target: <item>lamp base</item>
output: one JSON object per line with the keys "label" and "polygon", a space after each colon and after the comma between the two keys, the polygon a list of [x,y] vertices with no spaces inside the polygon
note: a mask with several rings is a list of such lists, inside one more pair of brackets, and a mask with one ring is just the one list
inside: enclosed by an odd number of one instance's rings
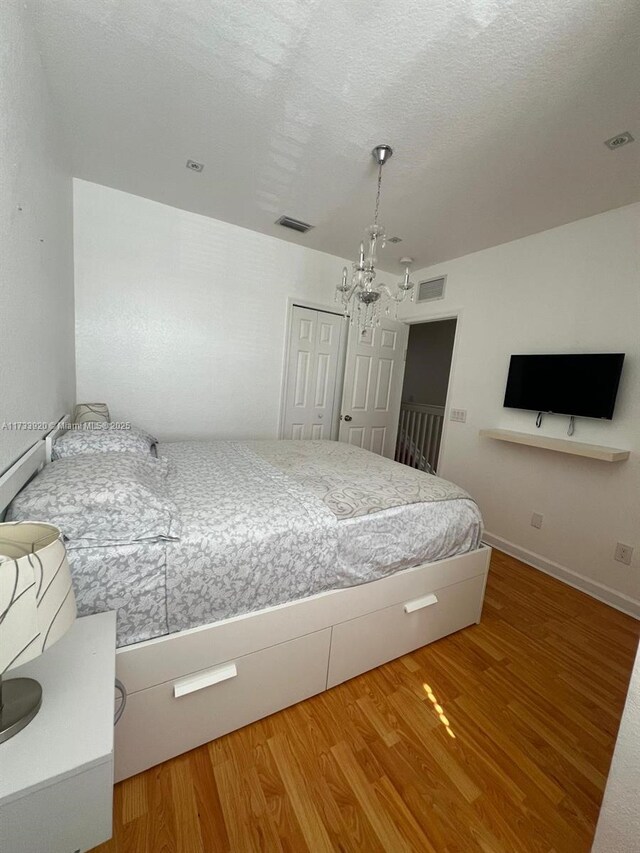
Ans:
{"label": "lamp base", "polygon": [[27,725],[36,715],[41,706],[42,696],[42,688],[37,681],[27,678],[17,678],[5,680],[0,678],[0,743],[11,738]]}

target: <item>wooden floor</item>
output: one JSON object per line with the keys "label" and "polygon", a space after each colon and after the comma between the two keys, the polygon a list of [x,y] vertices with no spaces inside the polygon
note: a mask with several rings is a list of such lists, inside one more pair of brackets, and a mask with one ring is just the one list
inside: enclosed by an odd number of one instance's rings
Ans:
{"label": "wooden floor", "polygon": [[212,851],[289,851],[293,853],[332,851],[433,851],[440,853],[483,851],[577,853],[590,848],[640,630],[640,623],[500,553],[494,552],[482,622],[309,700],[152,769],[115,787],[115,839],[96,849],[102,853],[208,853]]}

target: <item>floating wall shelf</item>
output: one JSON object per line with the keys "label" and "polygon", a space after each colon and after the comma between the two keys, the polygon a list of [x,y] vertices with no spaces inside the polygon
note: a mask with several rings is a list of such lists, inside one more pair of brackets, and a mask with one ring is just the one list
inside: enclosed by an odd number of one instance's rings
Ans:
{"label": "floating wall shelf", "polygon": [[630,451],[599,445],[590,444],[569,440],[502,429],[482,429],[478,432],[481,436],[507,442],[526,445],[558,452],[590,458],[608,462],[620,462],[629,458]]}

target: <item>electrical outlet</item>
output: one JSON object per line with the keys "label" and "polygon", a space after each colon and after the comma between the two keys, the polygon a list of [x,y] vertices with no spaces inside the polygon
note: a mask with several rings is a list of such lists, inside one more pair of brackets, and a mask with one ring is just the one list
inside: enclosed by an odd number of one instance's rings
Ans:
{"label": "electrical outlet", "polygon": [[538,513],[533,513],[531,519],[531,526],[537,529],[541,529],[543,524],[543,518],[542,514]]}
{"label": "electrical outlet", "polygon": [[452,408],[450,411],[450,421],[466,423],[467,411],[465,410]]}
{"label": "electrical outlet", "polygon": [[619,562],[626,565],[631,565],[633,553],[633,547],[622,543],[617,542],[615,550],[614,559]]}

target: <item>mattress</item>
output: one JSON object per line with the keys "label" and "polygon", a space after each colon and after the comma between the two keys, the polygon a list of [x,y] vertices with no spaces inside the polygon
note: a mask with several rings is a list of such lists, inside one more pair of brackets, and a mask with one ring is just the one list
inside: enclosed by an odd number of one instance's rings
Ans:
{"label": "mattress", "polygon": [[127,645],[330,590],[365,583],[418,564],[440,560],[478,548],[481,540],[482,520],[477,505],[462,489],[444,480],[394,463],[358,448],[335,442],[185,442],[161,443],[157,454],[168,459],[167,490],[178,508],[183,528],[179,541],[93,547],[68,547],[79,611],[83,615],[110,609],[118,610],[118,646]]}

